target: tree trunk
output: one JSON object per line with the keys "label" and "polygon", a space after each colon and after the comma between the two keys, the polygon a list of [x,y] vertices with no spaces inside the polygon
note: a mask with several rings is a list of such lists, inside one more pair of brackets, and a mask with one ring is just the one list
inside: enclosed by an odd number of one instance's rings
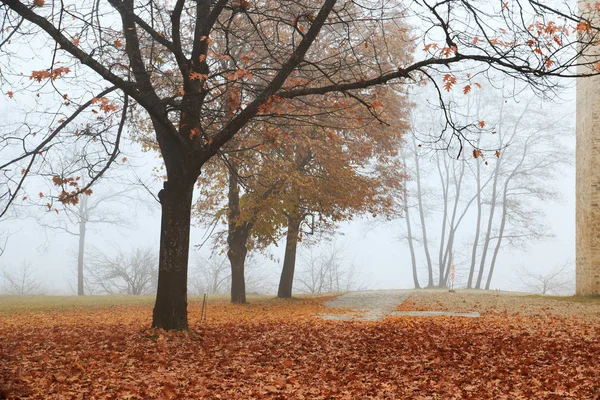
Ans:
{"label": "tree trunk", "polygon": [[457,212],[461,193],[462,185],[465,169],[465,161],[463,160],[460,165],[460,174],[457,178],[456,171],[456,165],[453,163],[453,180],[455,187],[455,195],[452,213],[450,220],[450,228],[443,260],[445,267],[444,275],[441,286],[448,286],[448,281],[452,263],[453,263],[453,255],[454,249],[453,249],[455,234],[462,219],[462,215],[456,223]]}
{"label": "tree trunk", "polygon": [[245,239],[241,239],[233,236],[231,241],[228,237],[228,252],[227,254],[231,264],[231,302],[233,303],[246,304],[245,274],[245,259],[247,254],[246,241]]}
{"label": "tree trunk", "polygon": [[78,292],[78,296],[84,296],[84,260],[85,240],[86,234],[87,212],[87,202],[88,200],[87,195],[82,195],[79,207],[80,218],[79,223],[79,228],[78,259],[77,282]]}
{"label": "tree trunk", "polygon": [[473,241],[471,258],[471,262],[468,279],[467,288],[470,289],[473,287],[473,282],[476,264],[477,250],[481,227],[482,219],[481,181],[481,169],[480,162],[476,159],[476,176],[477,190],[476,194],[477,198],[477,214],[475,235]]}
{"label": "tree trunk", "polygon": [[416,258],[412,235],[412,228],[410,218],[410,214],[408,206],[408,193],[405,185],[403,193],[403,202],[405,214],[405,218],[407,227],[407,236],[411,258],[412,267],[412,271],[413,281],[415,289],[421,289],[418,279],[418,275]]}
{"label": "tree trunk", "polygon": [[164,181],[164,188],[158,193],[162,209],[160,247],[158,287],[156,301],[153,313],[153,327],[168,330],[174,329],[183,330],[188,328],[187,317],[187,281],[189,248],[190,220],[192,197],[195,179],[180,179],[176,181]]}
{"label": "tree trunk", "polygon": [[288,228],[286,240],[286,246],[283,267],[279,285],[278,294],[278,298],[292,298],[292,288],[295,268],[297,244],[298,243],[299,229],[302,219],[298,217],[288,217]]}
{"label": "tree trunk", "polygon": [[227,254],[231,265],[231,303],[246,304],[245,277],[245,261],[247,253],[247,243],[251,226],[250,222],[244,222],[240,221],[240,203],[238,177],[236,165],[232,163],[230,167],[229,176],[228,211],[228,235],[227,240],[228,246],[228,250]]}
{"label": "tree trunk", "polygon": [[427,287],[434,287],[433,278],[433,268],[430,254],[428,244],[427,236],[427,232],[425,222],[424,208],[423,204],[421,183],[420,170],[420,164],[419,160],[418,149],[414,135],[412,135],[414,151],[415,163],[415,171],[417,187],[417,195],[420,219],[422,231],[423,243],[424,250],[425,252],[428,270],[428,282]]}
{"label": "tree trunk", "polygon": [[498,240],[495,248],[490,266],[490,268],[487,279],[485,289],[489,290],[494,271],[497,258],[501,245],[506,222],[507,212],[506,202],[507,200],[506,191],[505,189],[503,208],[502,214],[501,223],[498,235]]}
{"label": "tree trunk", "polygon": [[443,162],[444,162],[445,178],[440,165],[440,155],[438,151],[436,155],[436,163],[442,187],[443,211],[443,215],[441,229],[441,236],[439,250],[438,273],[438,287],[445,287],[444,274],[445,262],[446,255],[444,250],[446,242],[445,238],[446,234],[446,229],[448,217],[449,189],[450,184],[449,167],[445,156]]}
{"label": "tree trunk", "polygon": [[495,247],[486,283],[486,290],[489,290],[494,271],[497,258],[501,245],[505,228],[508,211],[508,205],[507,207],[509,185],[511,181],[524,162],[528,153],[528,147],[526,143],[523,147],[522,157],[511,173],[507,178],[504,184],[503,193],[501,222],[498,234],[498,240]]}
{"label": "tree trunk", "polygon": [[487,254],[489,247],[492,230],[496,208],[497,187],[499,174],[500,160],[499,158],[496,163],[496,167],[494,171],[494,177],[491,196],[490,201],[490,209],[488,219],[488,223],[484,239],[484,243],[481,255],[480,266],[478,274],[475,289],[481,289],[482,280],[484,273]]}

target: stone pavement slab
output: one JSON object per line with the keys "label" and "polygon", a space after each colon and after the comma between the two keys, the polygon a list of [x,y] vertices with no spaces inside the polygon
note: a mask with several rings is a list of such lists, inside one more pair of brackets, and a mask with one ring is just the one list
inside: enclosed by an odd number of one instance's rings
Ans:
{"label": "stone pavement slab", "polygon": [[476,318],[480,317],[480,313],[476,312],[463,313],[457,312],[431,311],[396,311],[389,314],[392,316],[409,316],[424,317],[441,316],[464,317]]}

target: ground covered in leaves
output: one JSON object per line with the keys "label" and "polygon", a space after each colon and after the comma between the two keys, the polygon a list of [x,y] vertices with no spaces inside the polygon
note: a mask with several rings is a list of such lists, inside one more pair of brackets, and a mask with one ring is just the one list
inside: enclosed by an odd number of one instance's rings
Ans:
{"label": "ground covered in leaves", "polygon": [[146,303],[24,309],[0,309],[0,398],[71,399],[496,399],[600,399],[600,369],[597,364],[600,351],[600,301],[580,302],[516,296],[501,296],[466,293],[420,293],[416,292],[399,307],[404,310],[480,311],[482,318],[426,317],[391,317],[379,322],[323,321],[318,318],[319,313],[328,312],[321,304],[326,298],[307,298],[296,300],[254,299],[250,305],[231,305],[224,301],[212,301],[207,307],[208,321],[200,323],[200,303],[193,302],[189,305],[191,332],[164,332],[148,328],[152,305]]}

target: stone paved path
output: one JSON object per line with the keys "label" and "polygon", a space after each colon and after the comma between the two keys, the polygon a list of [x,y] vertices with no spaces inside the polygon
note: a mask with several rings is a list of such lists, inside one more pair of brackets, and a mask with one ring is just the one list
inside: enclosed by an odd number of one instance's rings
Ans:
{"label": "stone paved path", "polygon": [[321,318],[327,320],[379,321],[388,316],[406,316],[423,317],[442,316],[465,317],[477,318],[481,315],[476,312],[465,313],[432,311],[395,311],[398,306],[406,299],[412,290],[375,290],[373,291],[364,291],[352,292],[344,294],[324,303],[326,307],[334,309],[343,309],[352,310],[351,312],[334,314],[322,314]]}
{"label": "stone paved path", "polygon": [[360,313],[336,314],[325,314],[320,317],[329,320],[344,320],[375,321],[380,320],[391,314],[405,299],[409,295],[409,290],[375,290],[373,291],[367,291],[351,292],[337,297],[325,303],[324,306],[334,309],[346,309],[358,311]]}

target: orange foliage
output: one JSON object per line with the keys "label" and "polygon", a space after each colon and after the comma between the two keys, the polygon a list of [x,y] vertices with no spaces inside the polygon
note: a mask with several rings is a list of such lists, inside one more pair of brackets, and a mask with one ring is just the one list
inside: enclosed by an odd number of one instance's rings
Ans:
{"label": "orange foliage", "polygon": [[42,70],[32,71],[30,76],[30,80],[34,80],[40,82],[45,79],[49,79],[54,80],[67,74],[70,72],[70,68],[66,67],[58,67],[48,70]]}
{"label": "orange foliage", "polygon": [[205,74],[203,74],[193,71],[190,74],[190,80],[195,80],[204,81],[209,77]]}
{"label": "orange foliage", "polygon": [[200,324],[201,305],[195,301],[189,305],[191,332],[164,331],[145,328],[152,309],[148,306],[125,306],[100,309],[75,309],[63,311],[0,313],[0,398],[58,399],[66,398],[131,399],[425,399],[597,399],[600,374],[596,360],[600,350],[600,325],[597,320],[587,321],[570,317],[512,315],[504,312],[488,311],[480,319],[395,317],[379,322],[339,322],[318,320],[315,315],[323,311],[322,298],[287,301],[265,300],[243,306],[211,301],[207,308],[208,321]]}
{"label": "orange foliage", "polygon": [[443,78],[444,85],[444,89],[449,92],[454,84],[457,82],[457,78],[451,74],[445,74]]}

